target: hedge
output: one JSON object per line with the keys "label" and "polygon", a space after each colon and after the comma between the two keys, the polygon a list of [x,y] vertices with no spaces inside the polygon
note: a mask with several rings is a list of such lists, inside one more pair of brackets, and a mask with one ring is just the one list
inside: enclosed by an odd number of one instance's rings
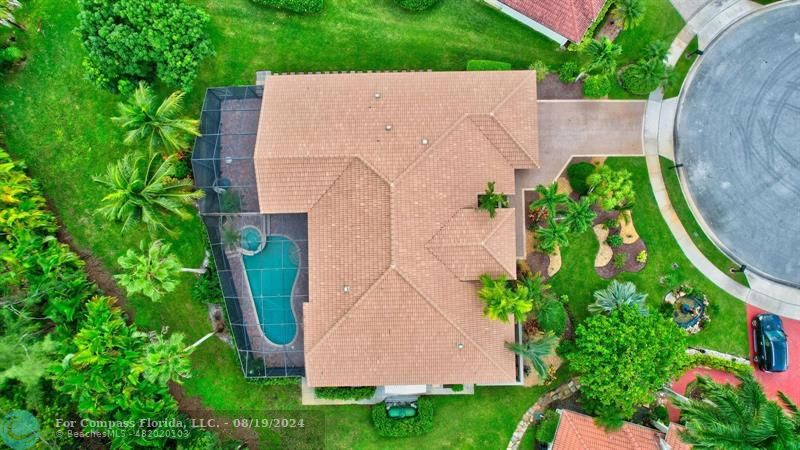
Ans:
{"label": "hedge", "polygon": [[511,64],[506,62],[488,60],[470,60],[467,64],[467,71],[496,71],[511,70]]}
{"label": "hedge", "polygon": [[315,388],[316,398],[334,400],[364,400],[373,397],[375,392],[375,387],[365,386],[360,387],[327,387]]}
{"label": "hedge", "polygon": [[314,14],[322,11],[324,4],[323,0],[251,0],[255,3],[261,5],[290,11],[303,14]]}
{"label": "hedge", "polygon": [[548,410],[544,415],[539,424],[536,426],[535,435],[536,440],[541,443],[550,443],[554,440],[560,418],[560,416],[555,410]]}
{"label": "hedge", "polygon": [[688,357],[687,365],[683,368],[684,372],[697,367],[705,367],[729,373],[738,376],[742,376],[753,373],[755,369],[750,365],[740,363],[733,361],[704,354],[693,354]]}
{"label": "hedge", "polygon": [[592,75],[587,77],[583,86],[583,92],[585,96],[592,98],[602,98],[607,96],[611,89],[611,81],[607,75]]}
{"label": "hedge", "polygon": [[373,424],[378,434],[385,437],[400,437],[417,436],[425,434],[431,431],[433,427],[434,411],[432,400],[422,397],[417,400],[417,415],[411,418],[395,419],[388,417],[384,403],[373,405],[371,413]]}
{"label": "hedge", "polygon": [[440,1],[438,0],[395,0],[398,5],[403,8],[408,10],[415,11],[422,11],[430,8]]}
{"label": "hedge", "polygon": [[585,162],[580,162],[569,166],[567,172],[568,179],[571,187],[574,191],[581,195],[586,195],[590,188],[587,182],[587,178],[594,172],[595,168],[591,163]]}

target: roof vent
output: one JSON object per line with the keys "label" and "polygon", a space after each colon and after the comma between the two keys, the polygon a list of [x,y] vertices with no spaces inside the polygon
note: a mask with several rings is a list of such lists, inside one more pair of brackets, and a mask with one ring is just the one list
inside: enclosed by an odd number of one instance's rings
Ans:
{"label": "roof vent", "polygon": [[381,94],[380,92],[376,92],[374,95],[374,97],[376,100],[381,98]]}
{"label": "roof vent", "polygon": [[424,138],[421,140],[421,144],[424,145],[428,145],[429,142],[428,139]]}
{"label": "roof vent", "polygon": [[457,348],[460,349],[464,349],[464,344],[462,343],[457,343]]}
{"label": "roof vent", "polygon": [[348,285],[344,285],[343,288],[343,293],[345,294],[349,294],[350,292],[350,286]]}
{"label": "roof vent", "polygon": [[386,132],[387,131],[391,131],[392,130],[392,126],[391,124],[387,124],[385,127]]}
{"label": "roof vent", "polygon": [[232,164],[233,160],[233,158],[229,156],[224,158],[224,162],[227,164]]}

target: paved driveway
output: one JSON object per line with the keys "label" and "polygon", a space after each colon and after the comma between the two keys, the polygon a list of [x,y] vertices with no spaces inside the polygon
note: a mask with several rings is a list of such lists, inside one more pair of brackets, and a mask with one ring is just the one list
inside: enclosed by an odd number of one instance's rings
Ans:
{"label": "paved driveway", "polygon": [[[789,371],[782,373],[766,373],[756,369],[756,377],[764,387],[765,391],[770,398],[776,398],[778,391],[782,391],[794,401],[800,404],[800,321],[782,318],[783,324],[788,338],[789,346]],[[752,325],[751,321],[754,316],[763,312],[763,310],[747,305],[747,311],[748,325],[750,340],[750,354],[753,355]]]}

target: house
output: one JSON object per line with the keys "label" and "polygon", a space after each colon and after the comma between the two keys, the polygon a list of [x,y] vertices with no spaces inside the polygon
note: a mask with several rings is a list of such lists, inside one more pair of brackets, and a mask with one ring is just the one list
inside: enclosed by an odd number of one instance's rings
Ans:
{"label": "house", "polygon": [[[415,386],[424,393],[425,387],[455,384],[520,384],[522,377],[522,362],[505,345],[520,339],[519,325],[487,319],[478,292],[482,273],[516,279],[518,221],[513,208],[500,209],[494,219],[478,207],[478,197],[492,180],[498,192],[515,194],[515,171],[538,167],[537,89],[535,71],[496,72],[408,72],[269,75],[262,86],[209,90],[193,159],[196,183],[207,192],[199,207],[209,232],[237,345],[246,376],[304,375],[309,386]],[[229,227],[240,229],[241,247],[235,252],[223,241]],[[235,211],[225,206],[236,192]]]}
{"label": "house", "polygon": [[568,42],[579,43],[590,27],[598,18],[605,5],[607,0],[484,0],[489,4],[506,14],[558,43],[563,46]]}
{"label": "house", "polygon": [[666,432],[662,433],[658,430],[626,422],[620,429],[609,432],[596,425],[593,418],[573,411],[565,410],[558,410],[560,417],[556,433],[550,449],[555,450],[582,450],[586,449],[609,450],[688,450],[692,447],[682,442],[679,435],[681,427],[671,423]]}

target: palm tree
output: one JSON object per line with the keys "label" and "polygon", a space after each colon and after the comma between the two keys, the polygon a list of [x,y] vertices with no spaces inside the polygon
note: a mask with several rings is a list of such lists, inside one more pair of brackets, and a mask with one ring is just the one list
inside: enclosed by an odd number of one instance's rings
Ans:
{"label": "palm tree", "polygon": [[516,289],[519,294],[524,297],[530,299],[534,306],[537,307],[543,303],[546,300],[552,297],[550,290],[552,285],[547,284],[539,271],[536,273],[524,278],[520,281],[518,281]]}
{"label": "palm tree", "polygon": [[612,280],[608,287],[594,292],[594,296],[595,302],[587,307],[592,314],[609,313],[623,306],[632,306],[638,309],[642,315],[647,315],[649,312],[645,303],[648,294],[637,292],[636,287],[632,282],[627,282],[621,283],[616,280]]}
{"label": "palm tree", "polygon": [[169,231],[162,221],[162,217],[169,214],[175,214],[182,219],[187,219],[192,216],[183,208],[203,196],[203,191],[192,191],[192,183],[189,179],[177,180],[172,177],[176,159],[173,155],[164,160],[159,154],[151,154],[147,156],[137,155],[133,157],[126,155],[118,163],[110,165],[106,174],[102,176],[93,177],[94,181],[112,190],[100,201],[104,204],[97,211],[110,220],[122,222],[124,230],[137,223],[143,222],[152,234],[159,229]]}
{"label": "palm tree", "polygon": [[667,57],[669,52],[670,44],[665,41],[661,40],[655,40],[646,44],[644,51],[644,59],[654,59],[664,61]]}
{"label": "palm tree", "polygon": [[543,209],[547,211],[550,217],[555,217],[559,206],[567,204],[569,200],[569,198],[566,194],[558,193],[558,186],[557,182],[553,182],[552,184],[546,187],[543,185],[536,186],[536,191],[539,195],[539,197],[536,201],[532,202],[529,208],[532,212],[537,209]]}
{"label": "palm tree", "polygon": [[614,17],[619,21],[623,23],[623,29],[627,30],[638,26],[642,21],[646,12],[646,3],[642,0],[616,0],[616,5],[614,11]]}
{"label": "palm tree", "polygon": [[495,182],[491,181],[487,185],[485,193],[479,196],[479,208],[489,212],[490,218],[494,218],[496,215],[496,209],[508,207],[508,199],[504,194],[495,192]]}
{"label": "palm tree", "polygon": [[643,59],[631,66],[625,69],[621,76],[621,80],[624,88],[632,93],[644,95],[649,93],[666,84],[669,80],[671,71],[666,65],[663,60],[652,58],[650,59]]}
{"label": "palm tree", "polygon": [[549,335],[545,335],[535,339],[529,340],[523,344],[513,343],[506,343],[507,348],[517,354],[530,361],[534,369],[541,378],[545,378],[548,373],[548,365],[544,362],[544,358],[553,354],[558,340],[555,336]]}
{"label": "palm tree", "polygon": [[570,201],[567,205],[567,213],[563,223],[568,227],[571,232],[578,233],[583,233],[590,228],[597,215],[592,209],[592,201],[587,197],[583,197],[578,202]]}
{"label": "palm tree", "polygon": [[0,0],[0,25],[7,27],[15,27],[19,29],[24,31],[25,27],[21,24],[17,22],[14,15],[14,11],[21,6],[20,2],[16,0]]}
{"label": "palm tree", "polygon": [[177,286],[175,279],[176,274],[180,272],[181,265],[177,258],[170,252],[170,245],[157,240],[147,247],[142,240],[139,245],[140,253],[132,249],[128,249],[126,253],[118,258],[117,262],[127,272],[113,276],[126,290],[128,294],[140,293],[155,302],[159,301],[165,293],[174,291]]}
{"label": "palm tree", "polygon": [[697,448],[720,449],[796,449],[800,438],[800,414],[795,404],[781,393],[781,400],[789,411],[785,412],[777,402],[767,400],[761,386],[750,373],[739,376],[740,384],[735,387],[729,384],[717,384],[707,377],[698,377],[697,382],[703,399],[698,400],[679,398],[678,403],[681,410],[681,417],[685,422],[685,430],[681,435],[683,441]]}
{"label": "palm tree", "polygon": [[539,227],[536,232],[536,235],[539,242],[539,248],[546,253],[551,254],[559,247],[567,247],[569,243],[568,233],[569,235],[569,228],[565,224],[556,222],[551,218],[549,218],[547,227]]}
{"label": "palm tree", "polygon": [[189,357],[195,347],[185,347],[184,336],[180,333],[175,333],[165,339],[161,334],[151,334],[151,343],[146,346],[142,359],[133,366],[132,373],[137,374],[142,374],[147,381],[161,385],[166,385],[170,380],[180,384],[191,376],[191,363]]}
{"label": "palm tree", "polygon": [[585,47],[584,52],[590,60],[584,72],[597,72],[603,74],[610,74],[615,71],[617,63],[617,58],[622,54],[622,48],[614,43],[607,37],[603,37],[602,40],[592,40]]}
{"label": "palm tree", "polygon": [[169,154],[189,147],[192,137],[200,135],[198,128],[199,124],[198,120],[177,117],[182,111],[182,101],[185,94],[180,91],[174,92],[160,103],[150,87],[141,81],[139,86],[125,103],[119,103],[118,107],[120,115],[111,119],[126,131],[124,142],[128,145],[140,143],[145,143],[150,150],[164,150]]}
{"label": "palm tree", "polygon": [[479,291],[479,297],[485,302],[484,314],[491,319],[507,322],[510,315],[513,315],[516,321],[521,322],[525,320],[527,315],[533,308],[533,302],[523,294],[511,289],[504,275],[500,275],[497,279],[493,279],[490,275],[485,274],[480,277],[482,285]]}

